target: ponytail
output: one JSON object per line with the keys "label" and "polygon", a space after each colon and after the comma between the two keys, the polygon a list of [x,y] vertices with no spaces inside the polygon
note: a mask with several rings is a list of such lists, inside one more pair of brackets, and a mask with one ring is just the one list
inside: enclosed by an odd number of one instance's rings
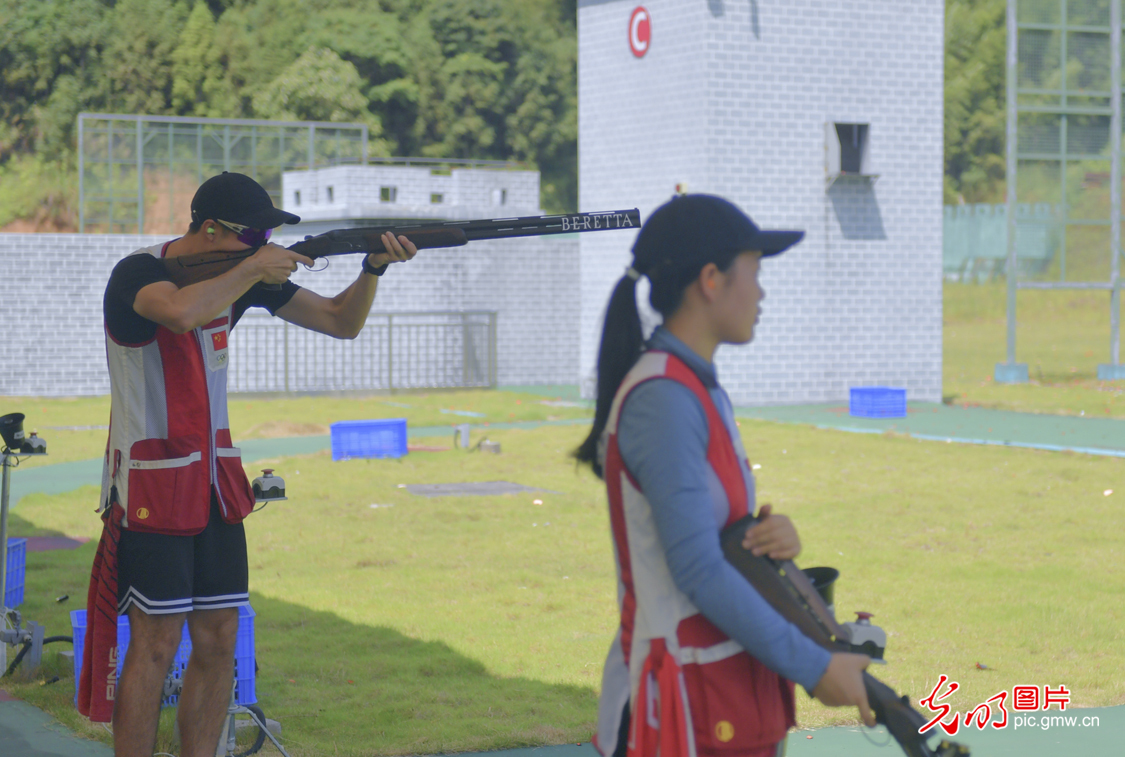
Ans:
{"label": "ponytail", "polygon": [[598,453],[599,441],[606,426],[614,398],[625,377],[641,355],[644,345],[644,338],[636,301],[636,271],[630,270],[617,284],[608,303],[598,355],[595,416],[592,430],[586,439],[573,453],[580,464],[589,464],[596,475],[601,479],[604,473]]}

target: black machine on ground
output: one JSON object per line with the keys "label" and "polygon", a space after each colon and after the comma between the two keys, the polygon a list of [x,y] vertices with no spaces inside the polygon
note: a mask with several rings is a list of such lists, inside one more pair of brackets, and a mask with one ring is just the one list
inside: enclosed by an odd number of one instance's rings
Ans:
{"label": "black machine on ground", "polygon": [[[839,624],[806,575],[791,561],[777,561],[765,556],[756,556],[741,546],[745,532],[760,520],[749,514],[722,530],[720,540],[725,557],[754,587],[772,607],[813,641],[832,652],[865,652],[853,646],[849,629]],[[969,757],[971,751],[962,745],[944,739],[934,748],[928,742],[937,729],[932,728],[923,735],[918,732],[928,721],[911,706],[908,697],[900,697],[890,688],[864,671],[863,678],[869,703],[878,723],[883,724],[909,757]]]}
{"label": "black machine on ground", "polygon": [[[6,606],[7,569],[7,549],[8,543],[7,528],[10,492],[10,469],[16,466],[20,457],[35,455],[46,455],[46,442],[33,431],[27,436],[22,428],[25,417],[22,413],[11,413],[0,417],[0,466],[3,475],[0,481],[0,677],[11,675],[26,658],[25,671],[33,671],[40,666],[44,644],[59,642],[72,643],[72,636],[45,636],[45,627],[32,621],[28,621],[25,629],[20,611]],[[9,665],[7,661],[8,646],[20,648]]]}

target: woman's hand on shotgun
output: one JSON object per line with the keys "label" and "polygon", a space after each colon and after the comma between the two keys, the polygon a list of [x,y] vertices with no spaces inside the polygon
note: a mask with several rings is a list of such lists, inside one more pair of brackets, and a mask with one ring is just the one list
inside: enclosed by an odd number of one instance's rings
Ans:
{"label": "woman's hand on shotgun", "polygon": [[813,691],[813,696],[827,706],[856,706],[864,723],[870,728],[876,725],[875,717],[870,709],[862,674],[871,662],[867,655],[839,652],[832,654],[828,667]]}
{"label": "woman's hand on shotgun", "polygon": [[742,547],[757,556],[767,555],[773,560],[792,560],[800,554],[801,544],[795,528],[787,516],[772,513],[771,504],[762,504],[759,510],[760,522],[746,531]]}

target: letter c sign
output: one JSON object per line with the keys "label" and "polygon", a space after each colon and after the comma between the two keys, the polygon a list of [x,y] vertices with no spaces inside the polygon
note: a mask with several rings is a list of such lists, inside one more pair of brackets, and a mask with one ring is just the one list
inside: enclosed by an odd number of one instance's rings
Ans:
{"label": "letter c sign", "polygon": [[641,5],[633,10],[629,22],[628,37],[630,49],[635,57],[640,58],[645,55],[649,47],[651,36],[651,24],[649,12]]}

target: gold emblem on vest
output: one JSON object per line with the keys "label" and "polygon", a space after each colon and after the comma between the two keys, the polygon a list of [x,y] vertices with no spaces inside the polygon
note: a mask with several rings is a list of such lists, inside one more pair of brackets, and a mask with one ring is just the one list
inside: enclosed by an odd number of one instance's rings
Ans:
{"label": "gold emblem on vest", "polygon": [[149,509],[141,507],[136,512],[136,517],[141,520],[147,519],[150,514]]}
{"label": "gold emblem on vest", "polygon": [[725,743],[731,741],[734,735],[734,729],[732,724],[728,721],[723,720],[718,722],[715,727],[716,738],[721,742]]}

